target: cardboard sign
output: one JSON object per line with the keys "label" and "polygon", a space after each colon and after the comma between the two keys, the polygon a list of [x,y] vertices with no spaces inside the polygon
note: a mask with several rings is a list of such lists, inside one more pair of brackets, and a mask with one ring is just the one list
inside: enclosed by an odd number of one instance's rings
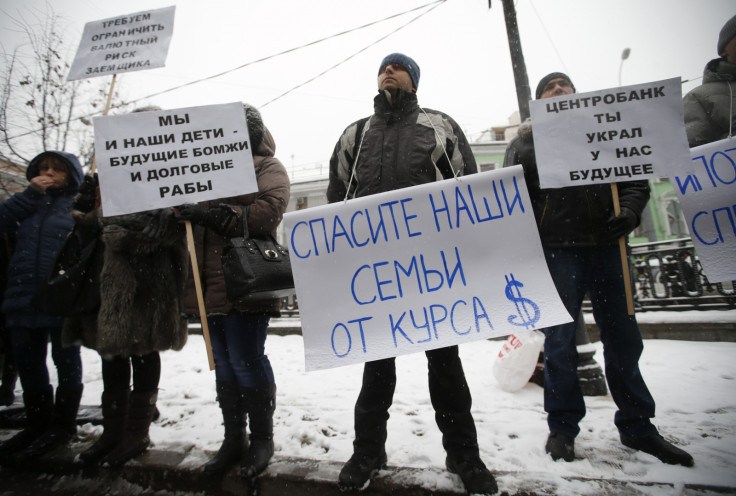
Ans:
{"label": "cardboard sign", "polygon": [[736,281],[736,139],[731,138],[693,148],[691,152],[694,172],[690,174],[674,176],[673,183],[689,227],[694,248],[706,275],[711,283],[730,281]]}
{"label": "cardboard sign", "polygon": [[84,28],[81,41],[67,78],[69,81],[128,72],[150,69],[164,66],[173,32],[175,10],[175,6],[171,6],[87,23]]}
{"label": "cardboard sign", "polygon": [[689,171],[690,155],[683,117],[682,95],[680,78],[587,93],[574,94],[538,100],[530,102],[534,141],[541,188],[556,188],[586,184],[609,183],[672,176],[673,166],[677,172]]}
{"label": "cardboard sign", "polygon": [[258,191],[243,104],[238,102],[226,104],[159,111],[133,113],[117,116],[96,117],[94,121],[96,158],[102,197],[102,207],[105,217],[247,194]]}
{"label": "cardboard sign", "polygon": [[284,218],[300,310],[305,350],[306,370],[324,369],[428,350],[554,325],[571,321],[548,272],[521,166],[515,166],[288,213]]}

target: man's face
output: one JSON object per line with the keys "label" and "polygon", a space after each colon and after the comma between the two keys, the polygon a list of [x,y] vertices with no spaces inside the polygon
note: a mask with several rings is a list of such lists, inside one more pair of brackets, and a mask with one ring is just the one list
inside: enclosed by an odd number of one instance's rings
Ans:
{"label": "man's face", "polygon": [[549,98],[558,96],[567,95],[574,93],[571,83],[565,78],[557,78],[550,80],[544,87],[540,99]]}
{"label": "man's face", "polygon": [[410,92],[414,91],[413,83],[409,74],[402,65],[395,63],[391,63],[383,67],[378,76],[378,88],[381,90],[386,90],[394,95],[399,88]]}
{"label": "man's face", "polygon": [[736,37],[734,37],[725,47],[723,51],[722,56],[726,57],[727,62],[734,64],[736,64]]}

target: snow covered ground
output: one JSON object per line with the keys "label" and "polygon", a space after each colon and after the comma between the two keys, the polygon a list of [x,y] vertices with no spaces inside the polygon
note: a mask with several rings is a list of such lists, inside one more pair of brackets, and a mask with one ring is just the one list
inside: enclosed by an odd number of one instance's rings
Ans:
{"label": "snow covered ground", "polygon": [[[648,455],[632,451],[620,444],[613,422],[615,406],[610,396],[586,397],[588,412],[581,424],[582,431],[576,441],[576,461],[569,463],[552,461],[543,449],[547,434],[541,387],[530,383],[514,394],[502,391],[491,372],[503,340],[469,343],[459,347],[474,401],[473,406],[482,458],[491,470],[500,472],[498,479],[501,491],[535,490],[543,494],[599,494],[599,479],[633,481],[647,495],[681,494],[684,484],[736,487],[736,343],[647,340],[640,367],[657,403],[657,417],[653,420],[665,438],[690,452],[695,459],[695,468],[665,465]],[[360,387],[362,365],[305,373],[303,343],[300,335],[270,335],[266,347],[276,375],[278,387],[275,432],[276,455],[342,462],[351,456],[353,433],[352,409]],[[182,352],[163,352],[159,404],[161,418],[152,426],[151,436],[156,448],[187,453],[184,463],[193,467],[205,462],[222,440],[221,414],[215,399],[214,372],[209,369],[203,338],[193,334]],[[421,353],[397,358],[398,383],[388,426],[387,452],[390,465],[423,468],[421,484],[428,488],[449,489],[462,487],[444,469],[444,453],[428,395],[425,355]],[[99,356],[86,348],[83,352],[85,384],[83,404],[98,404],[102,388]],[[650,312],[642,321],[655,317],[681,319],[692,313],[694,326],[705,313],[711,313],[710,321],[736,321],[736,312]],[[674,483],[675,491],[646,486],[646,482]],[[101,428],[88,424],[79,430],[82,437],[99,432]],[[601,343],[594,343],[598,363],[602,361]]]}

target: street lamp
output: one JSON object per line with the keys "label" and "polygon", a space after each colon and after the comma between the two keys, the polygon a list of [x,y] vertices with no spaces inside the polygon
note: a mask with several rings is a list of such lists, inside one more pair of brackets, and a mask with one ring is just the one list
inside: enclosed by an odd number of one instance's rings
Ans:
{"label": "street lamp", "polygon": [[625,48],[622,53],[621,56],[621,61],[619,69],[618,84],[619,88],[622,85],[621,76],[623,64],[625,60],[627,60],[630,54],[630,48]]}

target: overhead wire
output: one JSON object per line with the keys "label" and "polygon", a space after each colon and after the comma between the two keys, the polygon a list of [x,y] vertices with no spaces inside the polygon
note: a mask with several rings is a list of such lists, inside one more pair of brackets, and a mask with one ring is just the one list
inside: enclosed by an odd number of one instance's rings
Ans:
{"label": "overhead wire", "polygon": [[[245,63],[231,69],[212,75],[132,100],[113,105],[112,108],[118,108],[123,107],[186,87],[217,78],[252,65],[269,60],[348,34],[406,15],[416,11],[432,7],[391,32],[314,77],[292,88],[261,106],[263,107],[305,85],[315,80],[379,42],[415,21],[448,0],[435,0],[426,4],[374,21],[292,48],[251,61]],[[40,129],[25,132],[8,138],[8,140],[15,139],[39,132]],[[92,112],[72,119],[72,121],[81,120],[95,116],[99,112]]]}
{"label": "overhead wire", "polygon": [[262,108],[276,101],[294,91],[312,82],[338,67],[363,52],[404,28],[430,12],[439,6],[439,4],[447,0],[442,0],[442,2],[437,2],[437,4],[392,31],[381,37],[354,53],[315,76],[300,84],[295,86],[260,106]]}
{"label": "overhead wire", "polygon": [[566,74],[570,72],[567,68],[562,57],[545,25],[545,24],[542,18],[534,5],[533,0],[529,0],[529,4],[530,4],[543,29],[559,60]]}

